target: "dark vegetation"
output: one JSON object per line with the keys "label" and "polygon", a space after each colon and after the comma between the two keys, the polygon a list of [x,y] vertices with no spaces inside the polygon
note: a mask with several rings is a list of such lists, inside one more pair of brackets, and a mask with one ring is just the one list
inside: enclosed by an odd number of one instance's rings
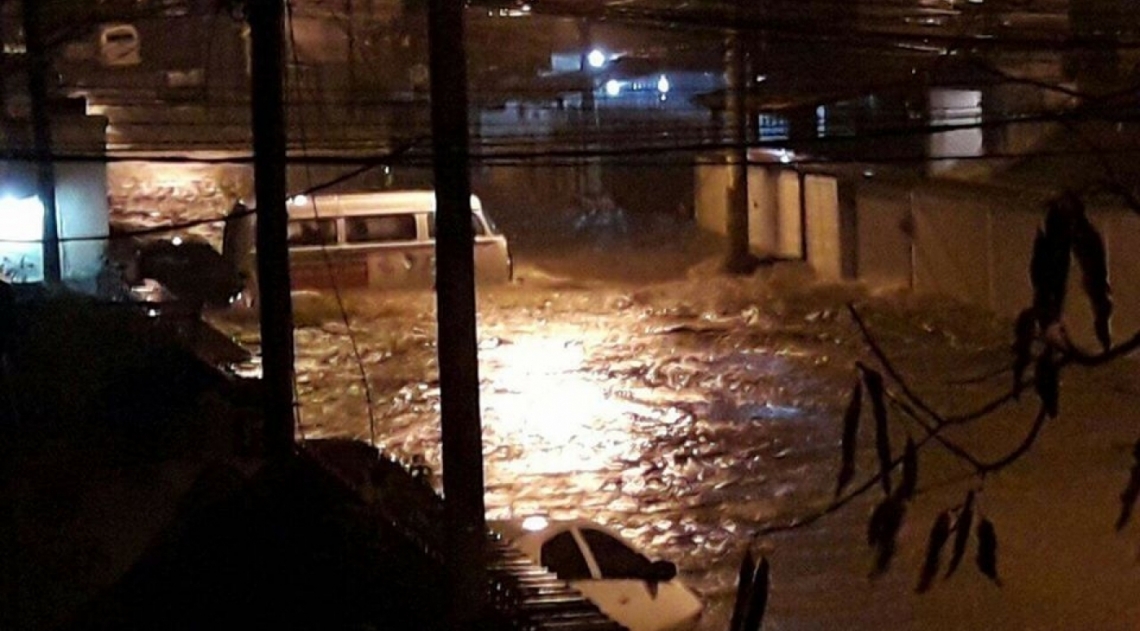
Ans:
{"label": "dark vegetation", "polygon": [[6,314],[7,347],[0,383],[3,483],[0,547],[2,582],[0,629],[126,629],[291,628],[295,629],[440,628],[441,571],[437,563],[377,519],[376,509],[313,460],[301,457],[280,464],[258,458],[259,390],[257,383],[217,372],[203,357],[217,358],[237,352],[200,323],[197,313],[169,309],[156,317],[129,303],[107,303],[65,292],[20,288]]}

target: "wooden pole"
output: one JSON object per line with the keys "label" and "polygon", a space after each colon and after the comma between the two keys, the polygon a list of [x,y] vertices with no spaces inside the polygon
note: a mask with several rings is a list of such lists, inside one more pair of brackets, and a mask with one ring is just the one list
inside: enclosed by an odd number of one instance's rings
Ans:
{"label": "wooden pole", "polygon": [[249,0],[247,5],[251,42],[251,95],[257,223],[256,239],[265,413],[263,436],[265,455],[273,460],[292,456],[294,445],[293,377],[294,371],[293,326],[287,239],[286,182],[286,147],[283,96],[284,0]]}
{"label": "wooden pole", "polygon": [[486,536],[478,370],[477,359],[472,218],[470,204],[467,76],[463,9],[464,3],[453,0],[430,0],[428,22],[430,53],[430,91],[436,201],[437,249],[436,274],[439,370],[440,374],[443,483],[445,497],[448,629],[464,631],[475,627],[484,615],[485,568],[484,547]]}
{"label": "wooden pole", "polygon": [[749,243],[748,193],[747,170],[746,80],[744,54],[740,31],[733,28],[726,38],[725,63],[726,93],[726,122],[731,146],[727,155],[729,170],[729,205],[726,225],[729,247],[725,268],[729,273],[750,273],[754,268]]}

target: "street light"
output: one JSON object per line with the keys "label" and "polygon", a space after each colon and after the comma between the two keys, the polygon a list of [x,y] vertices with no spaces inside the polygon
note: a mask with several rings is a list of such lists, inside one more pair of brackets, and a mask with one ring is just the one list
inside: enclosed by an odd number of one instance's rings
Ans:
{"label": "street light", "polygon": [[587,62],[590,67],[595,69],[599,69],[603,67],[607,61],[607,57],[605,53],[598,49],[592,49],[587,56]]}

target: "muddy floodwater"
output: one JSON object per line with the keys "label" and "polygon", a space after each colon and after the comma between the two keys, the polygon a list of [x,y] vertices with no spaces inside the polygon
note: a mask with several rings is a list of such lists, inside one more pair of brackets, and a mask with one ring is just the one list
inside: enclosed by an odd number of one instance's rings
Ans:
{"label": "muddy floodwater", "polygon": [[[1139,540],[1112,534],[1111,507],[1127,475],[1127,431],[1087,438],[1082,446],[1100,458],[1082,484],[1100,493],[1087,514],[1107,513],[1092,554],[1080,528],[1049,544],[1053,559],[1032,545],[1042,514],[1052,514],[1032,490],[1056,482],[1050,502],[1081,495],[1047,463],[1070,449],[1042,446],[1037,464],[987,481],[985,506],[1002,536],[1002,588],[969,568],[921,597],[913,591],[932,518],[978,484],[961,464],[936,450],[923,450],[922,497],[908,512],[894,566],[883,577],[868,578],[872,557],[865,540],[867,515],[881,496],[871,492],[809,525],[754,537],[757,532],[812,516],[834,499],[842,417],[855,378],[855,361],[874,362],[846,306],[849,302],[863,313],[882,344],[935,404],[961,410],[1002,391],[1008,377],[1008,322],[948,302],[851,285],[821,286],[801,262],[774,264],[742,278],[723,275],[715,250],[699,251],[683,262],[664,256],[654,265],[655,249],[634,244],[619,252],[612,245],[566,257],[520,257],[515,283],[479,289],[478,338],[487,512],[490,519],[543,515],[590,518],[618,529],[652,556],[671,560],[708,605],[700,629],[727,630],[738,563],[746,547],[772,559],[772,598],[765,629],[970,629],[993,628],[1137,628],[1137,569],[1124,560]],[[302,438],[348,436],[371,441],[403,459],[420,454],[440,473],[439,405],[434,300],[430,293],[326,293],[296,296],[296,363]],[[1030,408],[1007,410],[999,427],[962,440],[998,455],[1019,443]],[[875,461],[869,420],[861,432],[857,481],[872,475]],[[256,349],[256,323],[228,317],[219,323]],[[898,419],[891,430],[895,450],[923,431]],[[1095,590],[1079,585],[1086,573],[1103,576]],[[1108,391],[1120,384],[1109,380],[1088,387]],[[1093,567],[1072,569],[1082,557]]]}

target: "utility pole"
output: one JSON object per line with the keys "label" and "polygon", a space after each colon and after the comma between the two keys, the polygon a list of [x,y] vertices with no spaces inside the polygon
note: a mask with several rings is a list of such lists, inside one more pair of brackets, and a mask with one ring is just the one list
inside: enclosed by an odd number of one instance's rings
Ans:
{"label": "utility pole", "polygon": [[747,82],[743,47],[739,25],[741,16],[739,8],[740,0],[737,0],[736,21],[738,25],[727,34],[725,48],[726,83],[725,96],[726,121],[730,147],[726,157],[729,168],[729,185],[726,229],[729,242],[729,250],[725,266],[727,272],[735,274],[750,273],[754,267],[749,245],[748,189],[747,174],[747,136],[745,93]]}
{"label": "utility pole", "polygon": [[38,196],[43,206],[43,270],[45,283],[58,284],[61,280],[61,264],[58,228],[58,216],[55,193],[56,188],[52,152],[52,135],[48,101],[46,78],[49,68],[42,33],[41,0],[23,0],[21,9],[26,53],[28,58],[27,75],[35,149]]}
{"label": "utility pole", "polygon": [[293,389],[294,365],[293,326],[287,239],[286,182],[286,147],[283,96],[284,0],[247,0],[247,12],[251,42],[251,95],[256,206],[256,240],[263,375],[264,411],[264,447],[267,458],[280,460],[291,457],[294,447],[294,409]]}
{"label": "utility pole", "polygon": [[601,173],[601,165],[597,158],[589,155],[594,147],[591,136],[597,133],[599,125],[598,111],[595,97],[596,81],[596,74],[600,69],[593,67],[589,61],[593,43],[592,32],[592,20],[584,18],[577,22],[579,45],[581,49],[579,68],[583,79],[578,126],[581,136],[581,148],[586,156],[583,160],[578,179],[579,193],[584,200],[594,200],[602,194]]}
{"label": "utility pole", "polygon": [[429,0],[428,8],[431,119],[433,143],[437,233],[436,262],[438,353],[440,379],[443,482],[445,499],[448,630],[466,631],[475,627],[484,616],[486,583],[484,549],[486,535],[475,308],[473,238],[470,202],[468,104],[463,3],[455,0]]}

